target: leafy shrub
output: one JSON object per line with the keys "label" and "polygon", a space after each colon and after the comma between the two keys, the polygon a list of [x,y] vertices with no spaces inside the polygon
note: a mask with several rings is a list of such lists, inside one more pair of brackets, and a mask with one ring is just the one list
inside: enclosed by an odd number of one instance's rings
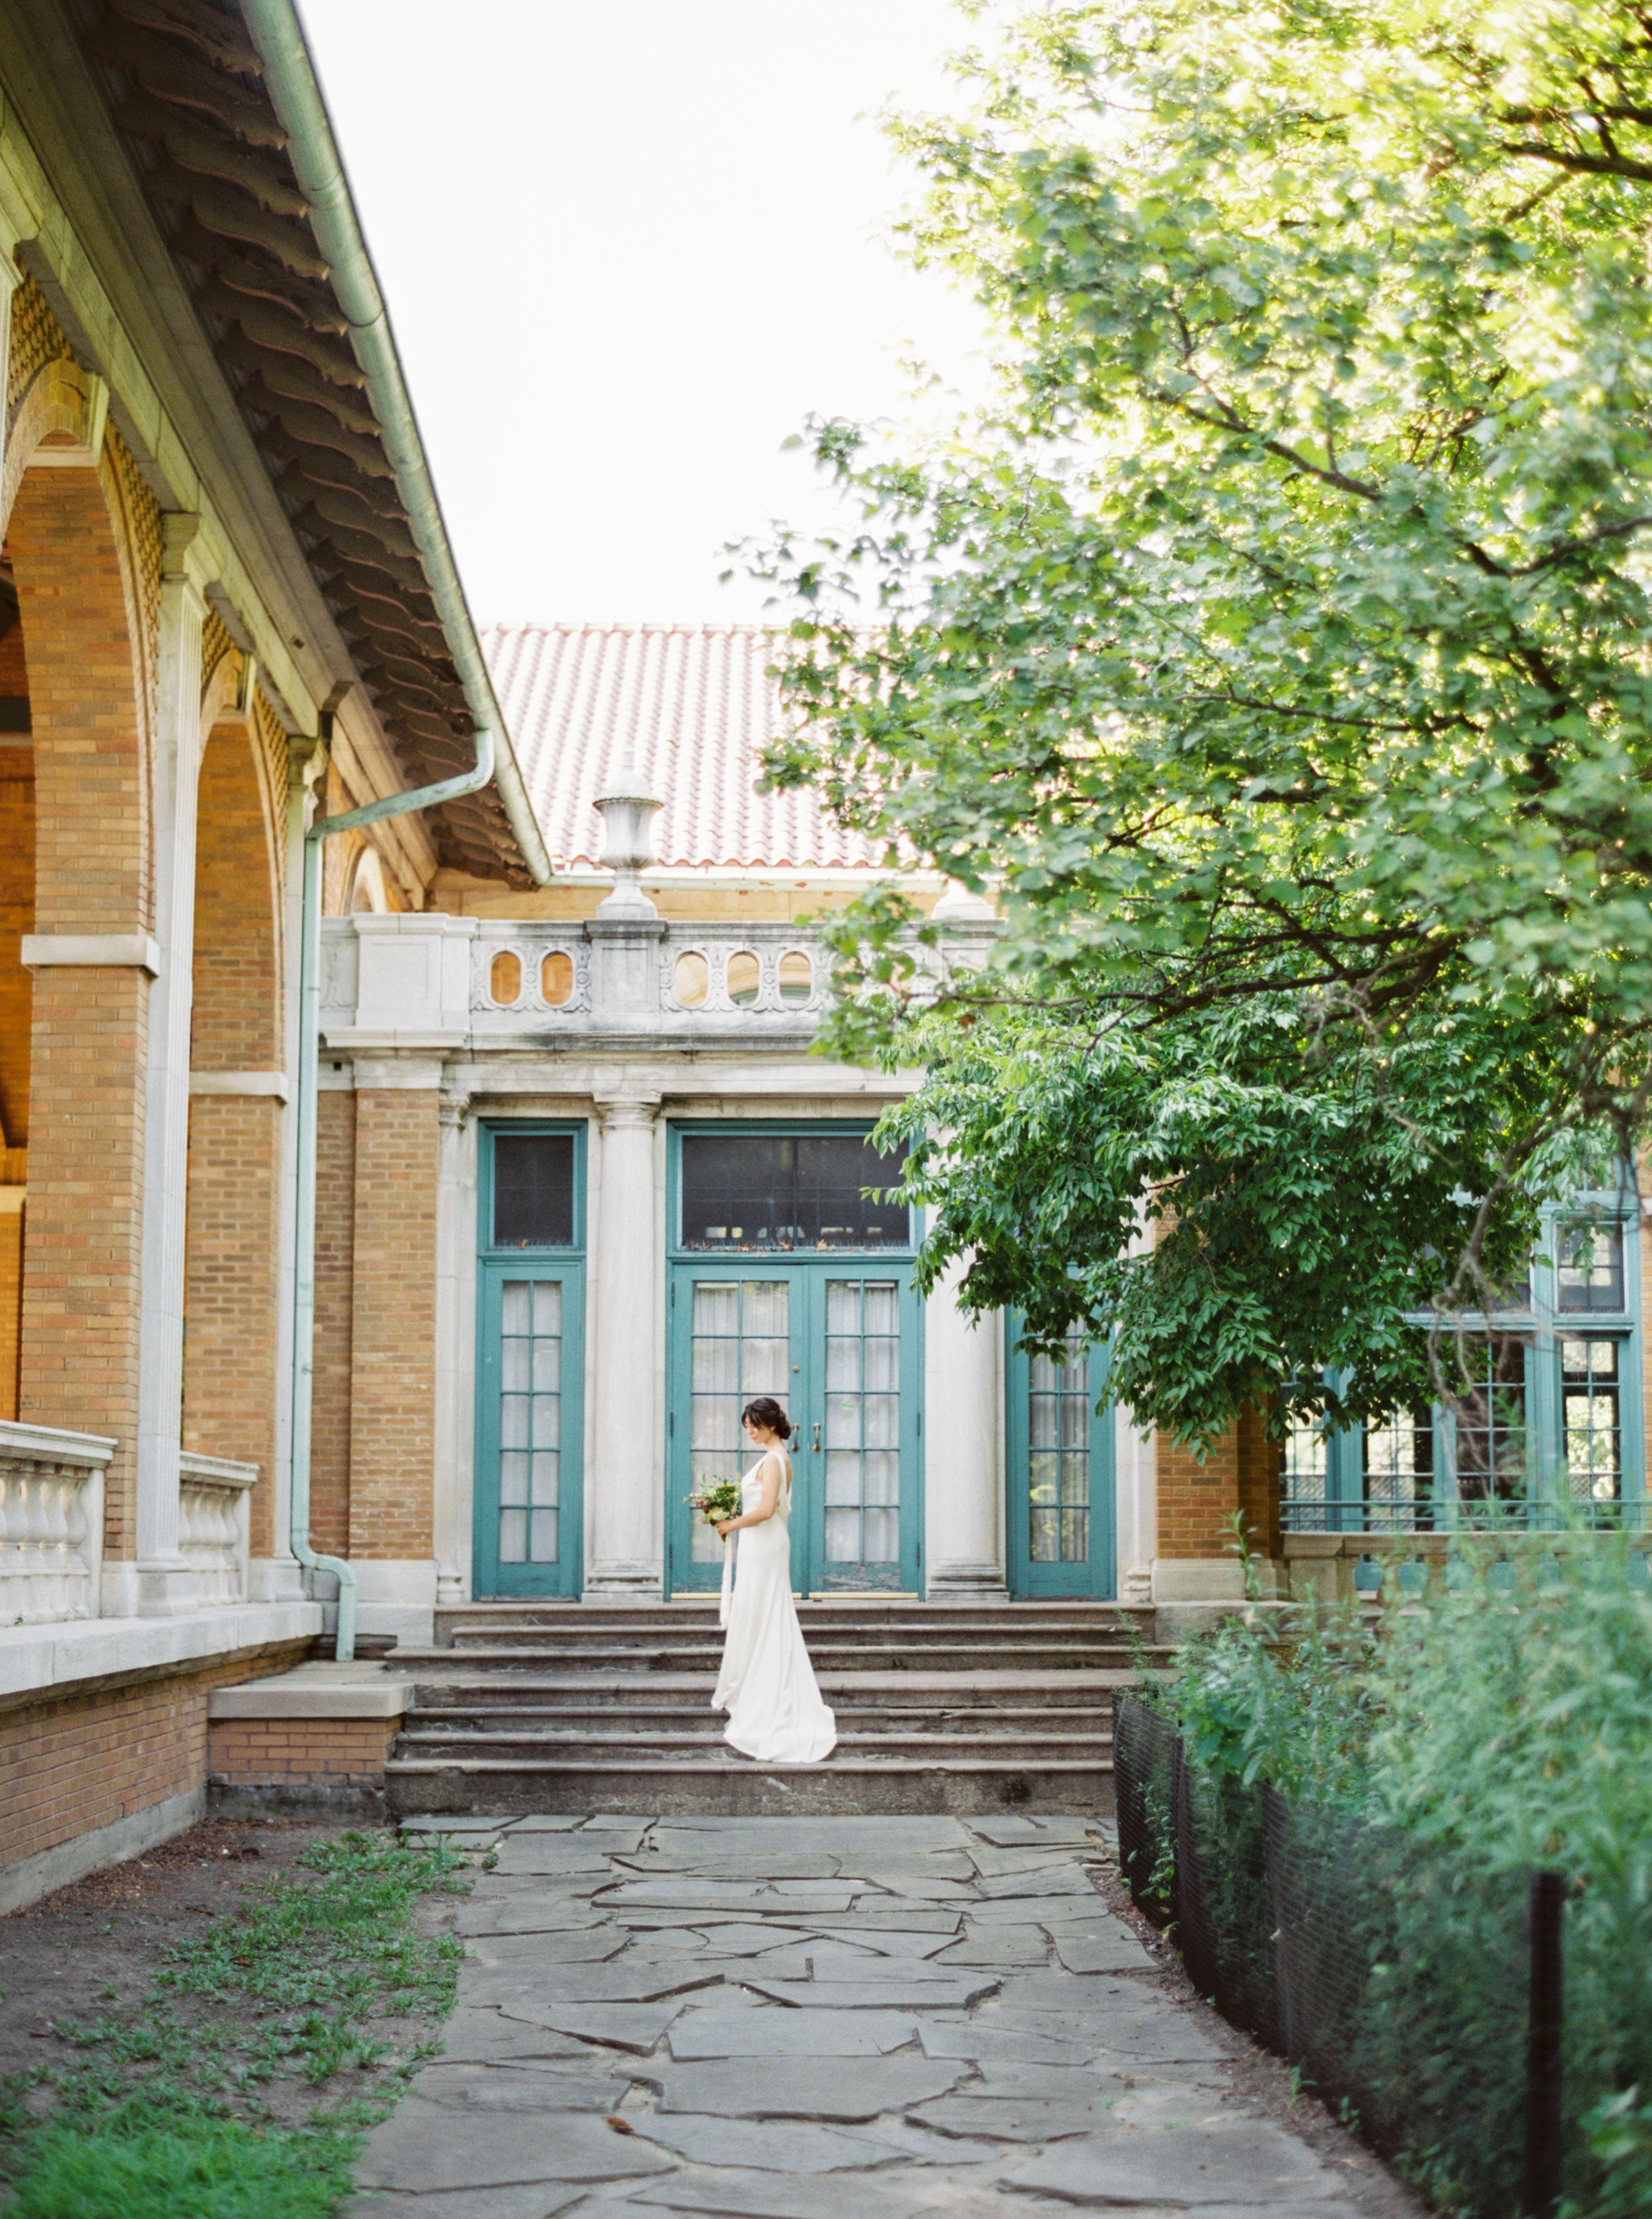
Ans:
{"label": "leafy shrub", "polygon": [[[1316,2081],[1361,2090],[1367,2127],[1449,2206],[1502,2217],[1519,2185],[1525,1957],[1520,1920],[1529,1874],[1543,1867],[1568,1876],[1565,2050],[1568,2185],[1574,2219],[1652,2212],[1652,2112],[1633,2092],[1652,2088],[1652,1602],[1634,1580],[1629,1538],[1567,1532],[1509,1542],[1494,1534],[1462,1539],[1456,1590],[1388,1607],[1374,1627],[1349,1614],[1302,1613],[1284,1638],[1251,1613],[1184,1650],[1168,1701],[1187,1748],[1202,1896],[1246,2023],[1268,2031],[1260,1997],[1276,1911],[1258,1886],[1256,1785],[1267,1781],[1289,1805],[1303,1893],[1299,1924],[1326,2001],[1312,2031]],[[1299,2054],[1310,2037],[1301,2025],[1282,2033]]]}

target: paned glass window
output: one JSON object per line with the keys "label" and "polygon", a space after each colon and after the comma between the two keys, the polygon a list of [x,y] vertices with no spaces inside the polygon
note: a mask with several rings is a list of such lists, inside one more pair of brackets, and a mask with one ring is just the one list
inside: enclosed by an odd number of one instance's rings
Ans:
{"label": "paned glass window", "polygon": [[1561,1344],[1562,1417],[1565,1457],[1569,1491],[1573,1501],[1594,1511],[1618,1503],[1624,1495],[1620,1397],[1620,1340],[1607,1338],[1566,1339]]}
{"label": "paned glass window", "polygon": [[500,1564],[554,1563],[558,1561],[562,1330],[562,1288],[556,1281],[507,1280],[501,1290],[499,1558]]}
{"label": "paned glass window", "polygon": [[729,1133],[684,1135],[681,1144],[681,1239],[686,1249],[788,1251],[906,1246],[910,1240],[910,1212],[904,1205],[866,1198],[863,1190],[887,1190],[901,1180],[904,1151],[881,1155],[862,1134],[798,1135]]}
{"label": "paned glass window", "polygon": [[[786,1407],[790,1364],[789,1289],[786,1280],[700,1280],[692,1289],[690,1472],[696,1489],[704,1480],[737,1479],[755,1454],[742,1433],[740,1413],[750,1401],[768,1395]],[[693,1514],[690,1552],[695,1563],[721,1563],[724,1544],[698,1513]]]}
{"label": "paned glass window", "polygon": [[1584,1223],[1562,1227],[1558,1236],[1556,1308],[1562,1313],[1621,1313],[1624,1307],[1624,1238],[1621,1226]]}
{"label": "paned glass window", "polygon": [[899,1557],[899,1287],[894,1280],[831,1279],[826,1288],[825,1476],[825,1557],[828,1563],[896,1563]]}
{"label": "paned glass window", "polygon": [[1287,1531],[1320,1532],[1329,1530],[1330,1445],[1321,1419],[1303,1416],[1295,1420],[1285,1437],[1282,1457],[1283,1506]]}
{"label": "paned glass window", "polygon": [[1461,1501],[1518,1501],[1525,1496],[1528,1464],[1525,1341],[1516,1335],[1499,1334],[1468,1346],[1463,1358],[1476,1383],[1450,1400],[1455,1419],[1456,1491]]}
{"label": "paned glass window", "polygon": [[1034,1563],[1084,1563],[1090,1556],[1090,1405],[1087,1343],[1081,1331],[1066,1335],[1065,1359],[1059,1361],[1040,1354],[1030,1357],[1028,1370],[1029,1485],[1029,1558]]}
{"label": "paned glass window", "polygon": [[1364,1482],[1363,1492],[1366,1530],[1406,1532],[1428,1530],[1432,1523],[1431,1501],[1433,1489],[1433,1435],[1432,1418],[1426,1412],[1420,1420],[1410,1412],[1399,1412],[1380,1425],[1367,1426],[1362,1435]]}
{"label": "paned glass window", "polygon": [[573,1134],[500,1134],[494,1135],[493,1148],[494,1209],[493,1243],[497,1247],[568,1247],[574,1240],[574,1143]]}

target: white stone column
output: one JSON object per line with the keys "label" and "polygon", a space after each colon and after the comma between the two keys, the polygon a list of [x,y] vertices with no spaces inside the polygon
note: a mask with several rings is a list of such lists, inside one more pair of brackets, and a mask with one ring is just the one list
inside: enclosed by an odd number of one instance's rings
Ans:
{"label": "white stone column", "polygon": [[147,1055],[137,1479],[133,1606],[140,1614],[164,1615],[192,1607],[194,1583],[178,1547],[188,1124],[197,789],[202,749],[201,681],[206,581],[196,542],[201,520],[194,515],[165,516],[158,629],[154,780],[155,937],[160,968],[150,997]]}
{"label": "white stone column", "polygon": [[928,1302],[925,1317],[924,1469],[925,1472],[926,1594],[936,1601],[965,1596],[1005,1601],[1004,1550],[1003,1327],[998,1313],[972,1322],[958,1308],[954,1293],[964,1267],[960,1264]]}
{"label": "white stone column", "polygon": [[585,1480],[589,1545],[584,1584],[587,1599],[658,1598],[663,1594],[664,1544],[660,1444],[663,1390],[663,1352],[659,1338],[658,1283],[664,1268],[656,1185],[658,1096],[629,1094],[596,1103],[601,1127],[588,1285],[593,1351],[587,1390],[593,1401],[593,1459]]}
{"label": "white stone column", "polygon": [[[306,1592],[305,1577],[291,1551],[290,1534],[293,1333],[298,1107],[295,1078],[284,1103],[282,1123],[278,1246],[277,1377],[272,1555],[249,1565],[249,1595],[256,1601],[299,1600]],[[290,1075],[298,1068],[298,998],[304,835],[314,815],[318,782],[325,780],[327,755],[323,742],[289,734],[284,833],[286,863],[283,915],[283,1068]],[[319,1575],[331,1594],[335,1584],[331,1575]]]}
{"label": "white stone column", "polygon": [[1115,1464],[1115,1555],[1118,1601],[1145,1605],[1152,1600],[1152,1565],[1157,1541],[1155,1438],[1152,1431],[1137,1427],[1132,1413],[1120,1405],[1114,1408]]}

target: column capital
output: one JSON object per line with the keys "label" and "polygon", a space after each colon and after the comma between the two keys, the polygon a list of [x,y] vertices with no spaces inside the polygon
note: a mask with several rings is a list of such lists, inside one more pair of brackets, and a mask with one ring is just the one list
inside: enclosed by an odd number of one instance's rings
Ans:
{"label": "column capital", "polygon": [[663,1103],[661,1094],[627,1093],[612,1095],[593,1094],[593,1104],[605,1130],[649,1128],[657,1119]]}
{"label": "column capital", "polygon": [[331,750],[324,738],[301,733],[288,733],[287,737],[289,793],[312,799],[331,761]]}
{"label": "column capital", "polygon": [[216,575],[217,565],[210,560],[202,516],[194,513],[173,512],[162,516],[162,585],[183,585],[200,604],[200,618],[204,622],[207,586]]}

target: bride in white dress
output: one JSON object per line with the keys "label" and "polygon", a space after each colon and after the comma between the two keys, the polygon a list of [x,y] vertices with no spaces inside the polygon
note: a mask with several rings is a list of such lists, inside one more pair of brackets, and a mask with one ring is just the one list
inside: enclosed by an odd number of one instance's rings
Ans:
{"label": "bride in white dress", "polygon": [[735,1579],[722,1665],[711,1706],[730,1712],[724,1738],[736,1750],[763,1762],[816,1762],[829,1756],[836,1740],[835,1716],[821,1698],[798,1622],[792,1592],[790,1550],[791,1462],[785,1445],[792,1430],[780,1405],[769,1396],[748,1403],[742,1417],[747,1437],[765,1453],[742,1480],[742,1515],[717,1525],[723,1538],[736,1532]]}

